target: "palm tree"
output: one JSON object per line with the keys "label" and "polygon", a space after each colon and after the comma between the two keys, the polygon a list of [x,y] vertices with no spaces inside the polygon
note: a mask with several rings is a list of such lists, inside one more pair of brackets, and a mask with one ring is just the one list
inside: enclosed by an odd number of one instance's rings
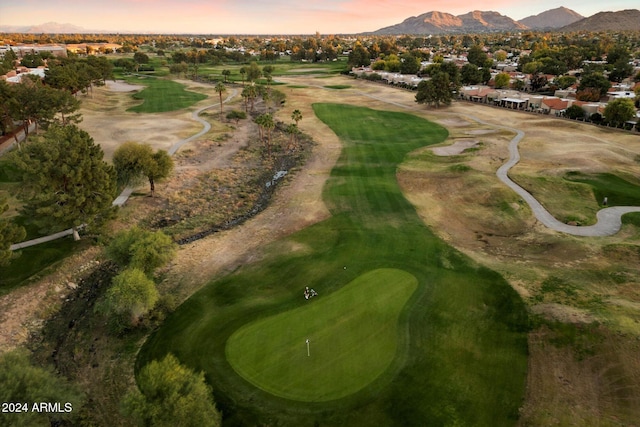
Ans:
{"label": "palm tree", "polygon": [[300,110],[297,109],[293,111],[291,117],[294,121],[297,127],[299,121],[302,119],[302,114]]}
{"label": "palm tree", "polygon": [[267,82],[267,88],[266,92],[262,95],[264,101],[267,106],[268,111],[270,111],[269,102],[271,98],[271,88],[272,76],[270,72],[264,71],[263,74]]}
{"label": "palm tree", "polygon": [[215,87],[216,92],[218,92],[220,100],[220,108],[221,118],[222,116],[223,112],[223,108],[222,93],[226,91],[226,87],[223,82],[218,82]]}
{"label": "palm tree", "polygon": [[272,129],[274,129],[276,124],[271,114],[266,114],[266,115],[263,126],[267,129],[267,142],[268,156],[271,157],[271,133]]}
{"label": "palm tree", "polygon": [[231,74],[231,71],[227,69],[223,69],[225,70],[222,70],[222,76],[224,77],[224,81],[225,83],[228,82],[228,78]]}
{"label": "palm tree", "polygon": [[258,123],[259,128],[260,138],[261,142],[264,142],[264,126],[266,118],[266,114],[261,114],[254,120],[257,125]]}
{"label": "palm tree", "polygon": [[270,102],[271,100],[270,93],[267,91],[263,91],[262,94],[262,98],[267,108],[267,112],[271,112]]}
{"label": "palm tree", "polygon": [[258,91],[255,85],[254,86],[253,84],[248,86],[244,89],[247,91],[247,98],[251,105],[250,109],[253,113],[254,110],[254,106],[255,100],[256,99],[258,95]]}
{"label": "palm tree", "polygon": [[267,137],[266,144],[268,152],[268,156],[271,157],[271,132],[274,127],[275,129],[275,122],[271,114],[266,113],[258,116],[254,121],[259,125],[260,131],[260,137],[264,142],[264,131],[267,130]]}
{"label": "palm tree", "polygon": [[241,75],[242,83],[244,87],[245,77],[246,72],[247,72],[245,67],[241,67],[239,70],[239,72]]}
{"label": "palm tree", "polygon": [[294,151],[293,150],[297,144],[297,135],[301,133],[300,132],[297,125],[292,123],[287,126],[286,131],[290,136],[289,146],[288,149],[292,151]]}
{"label": "palm tree", "polygon": [[261,70],[255,61],[252,61],[246,70],[247,76],[248,81],[253,82],[254,82],[262,76],[262,72]]}
{"label": "palm tree", "polygon": [[248,108],[249,100],[248,102],[249,96],[249,91],[247,87],[246,87],[242,90],[241,95],[244,100],[245,106],[245,112],[248,112]]}

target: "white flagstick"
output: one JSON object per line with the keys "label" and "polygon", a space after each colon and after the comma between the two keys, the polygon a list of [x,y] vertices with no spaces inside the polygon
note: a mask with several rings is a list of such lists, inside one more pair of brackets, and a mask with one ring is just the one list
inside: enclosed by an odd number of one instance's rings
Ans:
{"label": "white flagstick", "polygon": [[306,339],[307,350],[308,356],[310,356],[309,341],[309,339]]}

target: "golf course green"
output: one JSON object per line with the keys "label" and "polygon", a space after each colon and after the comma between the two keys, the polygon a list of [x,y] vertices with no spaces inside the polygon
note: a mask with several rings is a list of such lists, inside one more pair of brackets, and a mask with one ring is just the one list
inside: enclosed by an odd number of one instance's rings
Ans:
{"label": "golf course green", "polygon": [[[411,275],[398,269],[379,269],[364,274],[349,284],[324,298],[312,298],[299,308],[256,321],[241,328],[232,335],[227,344],[227,358],[237,372],[253,384],[278,396],[301,401],[321,401],[338,399],[353,393],[362,388],[384,372],[395,356],[398,339],[398,319],[403,307],[417,286],[417,280]],[[310,350],[313,343],[313,358]]]}
{"label": "golf course green", "polygon": [[[344,148],[323,190],[323,197],[333,216],[266,247],[261,261],[245,265],[231,274],[210,282],[173,312],[141,348],[135,370],[171,352],[189,368],[204,372],[224,417],[224,426],[268,425],[391,426],[436,425],[514,426],[525,393],[528,317],[522,300],[500,275],[477,264],[436,237],[425,225],[402,193],[396,179],[397,168],[415,150],[444,141],[448,134],[444,128],[414,115],[341,104],[314,104],[314,113],[340,137]],[[308,300],[302,295],[307,286],[319,294]]]}
{"label": "golf course green", "polygon": [[180,110],[180,109],[187,108],[200,101],[208,97],[203,94],[186,90],[183,84],[170,80],[160,78],[148,77],[130,77],[125,80],[132,84],[145,85],[144,89],[132,95],[134,99],[143,101],[142,103],[128,109],[127,111],[142,113],[157,113]]}

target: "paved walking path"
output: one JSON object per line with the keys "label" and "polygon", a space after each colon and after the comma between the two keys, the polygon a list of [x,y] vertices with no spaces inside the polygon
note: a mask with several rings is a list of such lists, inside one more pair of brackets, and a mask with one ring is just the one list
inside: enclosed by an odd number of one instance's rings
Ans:
{"label": "paved walking path", "polygon": [[[609,236],[617,233],[621,227],[621,218],[623,214],[634,212],[640,212],[640,207],[632,206],[620,206],[605,208],[597,212],[597,223],[590,226],[574,226],[563,223],[555,218],[544,208],[540,202],[524,189],[509,178],[508,174],[509,170],[519,162],[520,158],[518,147],[519,143],[525,135],[523,131],[508,127],[502,126],[502,128],[516,132],[516,136],[509,142],[509,160],[496,171],[497,177],[504,183],[512,189],[526,201],[532,210],[535,216],[543,225],[556,231],[579,236],[597,237],[598,236]],[[484,123],[476,118],[472,119]]]}
{"label": "paved walking path", "polygon": [[[220,107],[219,103],[214,104],[202,107],[196,110],[192,114],[192,118],[203,125],[203,129],[197,133],[187,138],[181,140],[172,145],[168,151],[169,155],[173,155],[185,144],[194,140],[207,133],[211,128],[211,124],[199,116],[202,111],[215,107]],[[11,251],[17,250],[58,239],[73,234],[73,229],[68,229],[60,232],[39,238],[14,244],[9,247]],[[113,206],[122,206],[128,199],[133,191],[133,188],[127,186],[121,193],[112,203]],[[222,103],[226,103],[238,94],[238,89],[233,89],[230,94]]]}
{"label": "paved walking path", "polygon": [[73,234],[73,229],[69,229],[53,234],[39,238],[14,244],[10,246],[10,250],[14,251],[39,244],[47,242],[61,238]]}

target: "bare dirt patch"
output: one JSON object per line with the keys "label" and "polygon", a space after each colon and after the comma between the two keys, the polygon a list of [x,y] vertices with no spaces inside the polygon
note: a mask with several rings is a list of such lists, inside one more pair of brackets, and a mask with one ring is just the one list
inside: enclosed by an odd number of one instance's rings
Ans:
{"label": "bare dirt patch", "polygon": [[92,247],[65,259],[55,272],[29,285],[18,289],[0,298],[0,354],[24,344],[31,333],[39,329],[50,314],[56,311],[67,296],[76,288],[80,278],[100,263],[97,258],[100,251],[98,247]]}

